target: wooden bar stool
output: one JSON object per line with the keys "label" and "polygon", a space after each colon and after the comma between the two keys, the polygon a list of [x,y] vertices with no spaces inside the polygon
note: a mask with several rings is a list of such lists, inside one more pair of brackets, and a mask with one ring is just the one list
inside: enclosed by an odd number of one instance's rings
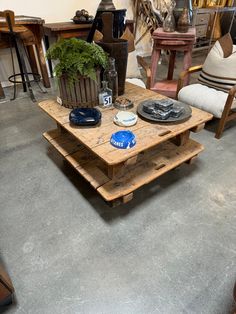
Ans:
{"label": "wooden bar stool", "polygon": [[[25,93],[28,89],[31,100],[35,102],[36,100],[32,89],[31,82],[35,82],[38,83],[40,89],[44,92],[39,84],[41,78],[38,72],[34,72],[35,66],[36,61],[32,62],[32,59],[30,59],[28,54],[30,51],[26,49],[24,42],[26,41],[33,44],[35,41],[34,34],[28,29],[24,25],[15,25],[15,18],[14,11],[6,10],[0,13],[0,17],[4,18],[6,22],[1,22],[1,26],[0,30],[3,35],[5,35],[9,42],[9,46],[11,51],[12,62],[13,68],[13,74],[7,79],[14,84],[14,95],[12,100],[14,100],[16,96],[16,84],[21,83],[23,86],[23,90]],[[12,50],[13,46],[15,49],[18,63],[20,71],[20,73],[16,73],[15,70],[14,60]],[[27,69],[27,60],[31,67],[31,73]]]}
{"label": "wooden bar stool", "polygon": [[[183,69],[186,70],[191,66],[192,58],[192,49],[196,39],[196,33],[195,28],[189,28],[188,33],[170,32],[164,32],[162,28],[159,28],[154,31],[152,35],[153,41],[153,47],[151,63],[151,90],[175,99],[177,86],[177,81],[173,80],[173,75],[175,62],[176,52],[180,51],[184,53],[183,65]],[[161,54],[161,50],[165,50],[170,52],[169,64],[168,69],[167,79],[160,81],[156,81],[158,63]]]}

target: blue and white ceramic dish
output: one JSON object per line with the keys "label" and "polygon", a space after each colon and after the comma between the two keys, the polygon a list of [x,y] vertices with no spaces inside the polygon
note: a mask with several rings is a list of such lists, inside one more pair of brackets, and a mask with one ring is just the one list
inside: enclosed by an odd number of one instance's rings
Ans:
{"label": "blue and white ceramic dish", "polygon": [[101,119],[101,113],[98,109],[94,108],[76,108],[72,110],[69,115],[69,119],[72,124],[80,126],[84,126],[95,125],[99,123]]}
{"label": "blue and white ceramic dish", "polygon": [[110,141],[111,145],[112,145],[117,148],[122,149],[128,149],[133,147],[136,143],[136,139],[134,133],[130,131],[123,130],[112,134]]}
{"label": "blue and white ceramic dish", "polygon": [[120,126],[124,126],[127,127],[135,125],[137,122],[138,117],[137,116],[135,113],[127,111],[119,111],[115,116],[113,122],[114,120],[114,123]]}

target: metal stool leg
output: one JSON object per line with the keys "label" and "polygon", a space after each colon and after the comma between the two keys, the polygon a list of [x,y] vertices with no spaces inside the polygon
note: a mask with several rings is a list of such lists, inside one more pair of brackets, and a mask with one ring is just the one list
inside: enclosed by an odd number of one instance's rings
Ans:
{"label": "metal stool leg", "polygon": [[22,62],[23,58],[24,59],[21,54],[20,54],[18,45],[15,37],[15,48],[18,62],[20,70],[21,78],[22,79],[23,91],[26,92],[27,90],[26,84],[25,81],[24,72]]}
{"label": "metal stool leg", "polygon": [[17,36],[16,38],[16,45],[18,49],[19,54],[21,63],[22,64],[23,74],[25,78],[27,87],[29,91],[30,96],[33,102],[36,102],[35,96],[34,96],[33,92],[29,78],[29,77],[26,66],[24,58],[24,51],[23,44],[19,38]]}

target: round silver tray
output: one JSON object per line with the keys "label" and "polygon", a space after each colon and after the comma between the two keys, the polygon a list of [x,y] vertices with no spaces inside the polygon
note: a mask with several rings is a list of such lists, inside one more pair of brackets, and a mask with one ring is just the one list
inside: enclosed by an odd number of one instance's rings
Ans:
{"label": "round silver tray", "polygon": [[[142,110],[144,105],[153,104],[154,101],[155,103],[155,100],[145,100],[138,105],[137,112],[141,117],[147,119],[147,120],[156,122],[161,123],[179,123],[183,122],[187,120],[191,117],[192,111],[191,107],[188,105],[184,103],[177,101],[173,100],[173,108],[177,108],[180,107],[184,109],[184,112],[178,118],[174,117],[170,117],[167,119],[160,119],[155,117],[148,113]],[[158,102],[161,102],[161,100],[158,100]]]}

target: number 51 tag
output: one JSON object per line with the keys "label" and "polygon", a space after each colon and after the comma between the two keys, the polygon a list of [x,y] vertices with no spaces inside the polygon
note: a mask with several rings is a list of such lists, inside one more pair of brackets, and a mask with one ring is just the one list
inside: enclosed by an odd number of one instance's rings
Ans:
{"label": "number 51 tag", "polygon": [[112,104],[112,97],[107,95],[108,96],[103,96],[103,102],[104,106],[108,106]]}

